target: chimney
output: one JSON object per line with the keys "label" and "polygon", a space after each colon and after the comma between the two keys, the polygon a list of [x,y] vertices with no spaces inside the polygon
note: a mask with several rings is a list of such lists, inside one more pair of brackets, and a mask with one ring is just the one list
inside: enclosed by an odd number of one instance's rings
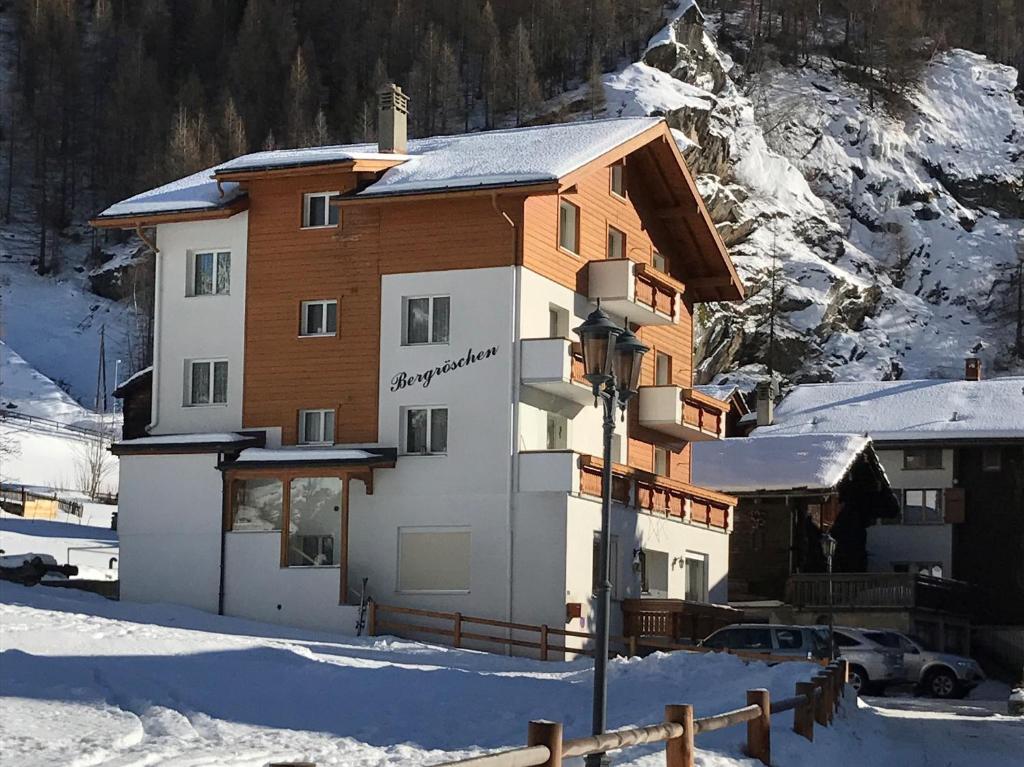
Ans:
{"label": "chimney", "polygon": [[405,154],[407,150],[407,129],[408,99],[399,86],[392,83],[387,83],[378,92],[378,150],[382,153],[390,153]]}
{"label": "chimney", "polygon": [[980,359],[976,357],[969,357],[965,359],[965,380],[972,381],[980,381],[982,376],[981,365]]}
{"label": "chimney", "polygon": [[756,404],[757,426],[759,427],[772,425],[774,421],[774,391],[773,381],[760,381],[756,386]]}

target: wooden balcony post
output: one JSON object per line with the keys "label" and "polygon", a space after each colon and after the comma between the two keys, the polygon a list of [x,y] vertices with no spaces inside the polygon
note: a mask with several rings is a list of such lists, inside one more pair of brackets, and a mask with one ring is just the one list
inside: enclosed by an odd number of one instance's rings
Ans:
{"label": "wooden balcony post", "polygon": [[693,706],[688,704],[680,705],[666,705],[665,710],[665,718],[666,722],[681,724],[684,731],[682,736],[666,740],[666,767],[694,767],[695,748],[694,743],[694,723]]}
{"label": "wooden balcony post", "polygon": [[819,725],[828,727],[829,722],[829,705],[827,691],[828,686],[825,674],[818,674],[811,680],[817,691],[814,708],[815,714],[815,721]]}
{"label": "wooden balcony post", "polygon": [[751,757],[759,760],[766,765],[770,765],[771,761],[770,728],[770,698],[768,689],[761,689],[747,690],[747,705],[758,705],[761,710],[760,716],[747,722],[747,754]]}
{"label": "wooden balcony post", "polygon": [[841,671],[838,661],[835,661],[831,664],[830,673],[832,681],[832,694],[833,712],[837,711],[839,707],[842,690],[842,685],[840,679]]}
{"label": "wooden balcony post", "polygon": [[797,682],[795,688],[796,695],[806,697],[806,701],[794,708],[794,716],[793,731],[811,741],[813,740],[815,701],[815,686],[813,682]]}
{"label": "wooden balcony post", "polygon": [[527,746],[534,746],[542,745],[547,747],[550,753],[548,760],[538,767],[561,767],[563,762],[562,757],[562,723],[543,720],[531,720],[528,726],[528,735]]}
{"label": "wooden balcony post", "polygon": [[635,657],[638,655],[637,646],[637,638],[635,635],[631,635],[627,638],[628,646],[629,657]]}
{"label": "wooden balcony post", "polygon": [[839,666],[839,693],[841,697],[845,698],[846,687],[849,681],[849,661],[841,658],[838,662]]}
{"label": "wooden balcony post", "polygon": [[540,646],[539,650],[540,654],[540,660],[544,661],[548,661],[548,626],[545,624],[540,627],[540,641],[539,639]]}
{"label": "wooden balcony post", "polygon": [[460,612],[456,612],[453,616],[453,646],[460,649],[462,640],[462,616]]}

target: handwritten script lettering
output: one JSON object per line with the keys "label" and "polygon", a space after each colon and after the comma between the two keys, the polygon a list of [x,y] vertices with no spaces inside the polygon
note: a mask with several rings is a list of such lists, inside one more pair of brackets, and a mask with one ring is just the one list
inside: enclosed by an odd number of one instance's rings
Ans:
{"label": "handwritten script lettering", "polygon": [[456,360],[447,360],[442,364],[418,373],[399,372],[392,377],[390,387],[391,392],[396,392],[419,383],[424,388],[428,388],[434,379],[483,360],[497,355],[498,346],[494,346],[476,353],[471,347],[464,356]]}

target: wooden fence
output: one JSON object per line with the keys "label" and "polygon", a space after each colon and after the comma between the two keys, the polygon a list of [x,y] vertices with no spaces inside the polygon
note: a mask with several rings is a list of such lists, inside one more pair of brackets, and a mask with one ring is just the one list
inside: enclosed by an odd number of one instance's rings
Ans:
{"label": "wooden fence", "polygon": [[528,723],[527,746],[444,764],[440,767],[561,767],[565,758],[586,756],[649,743],[665,743],[666,767],[694,767],[696,735],[746,723],[746,754],[766,765],[771,764],[771,716],[793,711],[793,731],[812,742],[815,725],[830,726],[844,693],[848,675],[848,662],[836,660],[809,681],[796,683],[794,696],[772,702],[767,689],[747,690],[745,707],[705,717],[695,718],[692,704],[666,705],[664,722],[641,727],[623,729],[588,737],[563,740],[561,723],[536,720]]}
{"label": "wooden fence", "polygon": [[[595,641],[595,634],[540,625],[525,624],[465,615],[457,612],[444,612],[386,605],[371,600],[368,604],[367,619],[367,630],[370,636],[382,633],[394,633],[402,637],[419,633],[446,639],[456,648],[463,647],[467,641],[507,648],[518,647],[537,650],[539,660],[550,660],[550,653],[573,653],[592,656],[593,649],[583,644]],[[774,655],[752,651],[722,650],[677,643],[655,637],[611,636],[610,643],[625,655],[636,656],[641,649],[699,652],[724,652],[744,659],[768,662],[808,662],[808,658]],[[509,632],[508,636],[488,634],[466,628],[475,626],[484,626]],[[569,646],[569,641],[574,639],[583,640],[574,646]],[[423,619],[414,623],[408,619]]]}

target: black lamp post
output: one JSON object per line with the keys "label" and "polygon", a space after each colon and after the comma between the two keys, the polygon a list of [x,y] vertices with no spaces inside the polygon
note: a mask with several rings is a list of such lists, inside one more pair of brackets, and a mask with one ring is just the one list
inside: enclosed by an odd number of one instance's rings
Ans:
{"label": "black lamp post", "polygon": [[[592,725],[592,734],[599,735],[606,730],[607,686],[606,676],[609,648],[609,624],[611,584],[609,577],[612,464],[611,450],[616,406],[624,413],[629,400],[636,394],[643,356],[650,350],[627,328],[619,328],[601,308],[600,304],[575,331],[581,339],[585,377],[592,384],[596,406],[598,398],[603,401],[603,453],[601,526],[599,544],[599,588],[598,592]],[[587,756],[587,767],[597,767],[610,763],[605,753]]]}
{"label": "black lamp post", "polygon": [[821,540],[822,551],[826,561],[827,585],[827,597],[830,659],[836,659],[836,648],[834,632],[833,580],[832,578],[834,558],[837,542],[827,531],[822,533]]}

